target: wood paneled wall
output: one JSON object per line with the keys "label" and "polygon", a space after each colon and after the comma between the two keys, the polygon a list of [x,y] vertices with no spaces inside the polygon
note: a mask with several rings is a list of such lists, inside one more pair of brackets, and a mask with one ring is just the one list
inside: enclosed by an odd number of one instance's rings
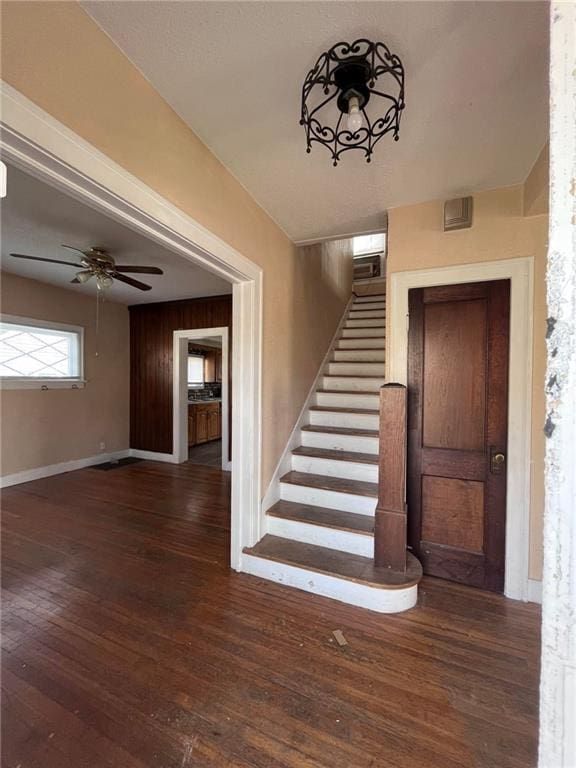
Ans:
{"label": "wood paneled wall", "polygon": [[173,428],[172,419],[173,331],[178,330],[219,327],[229,327],[230,348],[229,369],[231,374],[231,360],[232,295],[130,306],[130,448],[165,453],[172,453]]}

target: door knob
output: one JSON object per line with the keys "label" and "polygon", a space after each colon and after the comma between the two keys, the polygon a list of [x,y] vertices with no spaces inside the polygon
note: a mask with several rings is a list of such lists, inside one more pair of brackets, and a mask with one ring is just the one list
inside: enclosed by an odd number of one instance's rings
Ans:
{"label": "door knob", "polygon": [[505,455],[500,452],[492,452],[491,455],[490,467],[493,474],[499,474],[503,471],[506,459]]}

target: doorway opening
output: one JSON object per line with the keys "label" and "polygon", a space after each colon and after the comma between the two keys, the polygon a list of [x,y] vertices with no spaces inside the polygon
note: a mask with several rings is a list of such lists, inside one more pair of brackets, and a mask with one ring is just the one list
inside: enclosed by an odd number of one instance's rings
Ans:
{"label": "doorway opening", "polygon": [[388,380],[407,384],[408,360],[409,290],[419,288],[498,280],[510,280],[510,321],[508,409],[508,432],[506,466],[506,519],[504,595],[513,599],[528,600],[534,586],[529,578],[530,462],[532,392],[533,302],[533,257],[523,257],[393,273],[389,276],[390,314],[386,371]]}
{"label": "doorway opening", "polygon": [[[234,570],[242,570],[243,549],[255,545],[262,535],[263,522],[260,487],[261,420],[260,411],[262,329],[261,324],[262,268],[237,251],[192,218],[8,85],[2,84],[3,109],[0,145],[4,160],[107,215],[194,264],[233,284],[233,343],[235,379],[233,396],[235,425],[233,431],[231,497],[230,565]],[[168,462],[175,462],[173,453],[129,449],[130,454],[136,457]]]}
{"label": "doorway opening", "polygon": [[224,470],[230,471],[232,467],[230,459],[231,430],[230,385],[231,374],[229,332],[227,327],[180,330],[173,332],[173,442],[173,454],[177,463],[188,461],[220,467]]}

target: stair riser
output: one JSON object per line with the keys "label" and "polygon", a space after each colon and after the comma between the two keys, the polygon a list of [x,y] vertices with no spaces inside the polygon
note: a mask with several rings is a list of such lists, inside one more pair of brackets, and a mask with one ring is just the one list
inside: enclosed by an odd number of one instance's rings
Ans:
{"label": "stair riser", "polygon": [[375,300],[385,302],[385,297],[382,295],[368,295],[357,295],[354,299],[354,304],[359,303],[371,302]]}
{"label": "stair riser", "polygon": [[385,337],[385,329],[382,327],[367,327],[363,328],[349,327],[342,328],[342,334],[341,339],[354,338],[377,338],[380,340],[382,347]]}
{"label": "stair riser", "polygon": [[376,499],[374,498],[304,486],[287,483],[280,483],[280,499],[305,504],[361,514],[374,516],[376,504]]}
{"label": "stair riser", "polygon": [[316,411],[309,411],[309,423],[315,426],[324,426],[363,429],[373,429],[375,430],[379,428],[379,419],[378,415],[361,414],[330,412]]}
{"label": "stair riser", "polygon": [[334,375],[352,375],[384,377],[385,371],[385,367],[384,362],[351,362],[339,361],[329,363],[327,373]]}
{"label": "stair riser", "polygon": [[301,445],[308,447],[313,447],[354,452],[363,452],[378,455],[378,438],[354,435],[346,435],[318,432],[313,432],[301,430]]}
{"label": "stair riser", "polygon": [[350,349],[335,349],[333,353],[333,358],[332,362],[352,362],[356,361],[369,362],[379,362],[384,366],[385,358],[385,349],[364,349],[362,348],[358,350]]}
{"label": "stair riser", "polygon": [[305,456],[296,454],[292,456],[292,469],[296,471],[326,476],[340,477],[349,479],[376,483],[378,480],[378,466],[356,462],[348,461],[340,461],[336,460]]}
{"label": "stair riser", "polygon": [[385,310],[373,309],[368,310],[351,310],[347,318],[349,320],[374,319],[378,318],[383,319],[385,318]]}
{"label": "stair riser", "polygon": [[330,377],[323,377],[322,382],[322,388],[330,390],[357,391],[361,391],[378,392],[385,382],[385,378],[382,374],[380,377],[368,378],[353,378],[332,376]]}
{"label": "stair riser", "polygon": [[273,516],[268,516],[267,521],[268,534],[305,543],[370,558],[374,557],[374,536],[356,533],[292,520],[288,520]]}
{"label": "stair riser", "polygon": [[340,339],[337,343],[335,350],[335,354],[338,351],[351,350],[359,348],[363,349],[368,348],[380,350],[385,354],[385,341],[384,337],[364,338],[345,337]]}
{"label": "stair riser", "polygon": [[385,324],[385,318],[367,318],[365,319],[347,319],[345,323],[345,328],[370,327],[379,327],[384,328]]}
{"label": "stair riser", "polygon": [[372,395],[346,394],[327,392],[329,393],[316,393],[315,397],[316,401],[314,404],[321,406],[331,406],[347,408],[368,409],[379,409],[379,394]]}
{"label": "stair riser", "polygon": [[361,302],[355,301],[352,306],[351,311],[355,311],[357,310],[361,311],[378,310],[386,310],[386,305],[385,301],[375,302]]}
{"label": "stair riser", "polygon": [[405,611],[415,606],[417,601],[417,585],[399,589],[387,589],[377,588],[299,567],[243,553],[241,567],[242,571],[283,585],[291,587],[377,612],[385,614]]}

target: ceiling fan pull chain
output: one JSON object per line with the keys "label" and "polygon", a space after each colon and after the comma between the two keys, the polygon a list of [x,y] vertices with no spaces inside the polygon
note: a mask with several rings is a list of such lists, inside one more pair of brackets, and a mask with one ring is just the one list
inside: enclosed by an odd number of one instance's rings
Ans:
{"label": "ceiling fan pull chain", "polygon": [[100,311],[100,290],[96,290],[96,314],[95,337],[95,357],[99,357],[99,333]]}

